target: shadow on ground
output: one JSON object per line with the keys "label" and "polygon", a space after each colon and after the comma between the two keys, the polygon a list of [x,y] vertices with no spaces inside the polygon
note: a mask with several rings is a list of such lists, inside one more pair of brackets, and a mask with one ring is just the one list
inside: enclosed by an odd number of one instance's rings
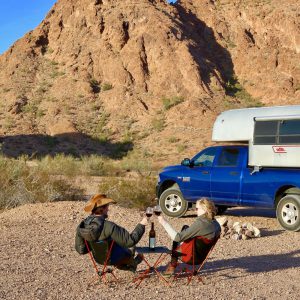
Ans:
{"label": "shadow on ground", "polygon": [[[242,269],[248,273],[264,273],[279,270],[283,270],[287,269],[300,267],[300,250],[296,250],[291,252],[279,254],[273,254],[253,256],[248,256],[228,259],[213,261],[214,262],[208,261],[205,267],[207,273],[214,272],[223,270],[238,269]],[[227,277],[235,277],[237,276],[224,275]]]}
{"label": "shadow on ground", "polygon": [[71,155],[77,157],[95,154],[117,159],[126,156],[127,152],[133,149],[133,142],[121,142],[101,141],[81,133],[66,133],[54,136],[38,134],[26,135],[16,135],[0,137],[0,149],[3,155],[7,157],[16,158],[22,155],[27,155],[31,158],[40,158],[47,155],[54,156],[57,154]]}

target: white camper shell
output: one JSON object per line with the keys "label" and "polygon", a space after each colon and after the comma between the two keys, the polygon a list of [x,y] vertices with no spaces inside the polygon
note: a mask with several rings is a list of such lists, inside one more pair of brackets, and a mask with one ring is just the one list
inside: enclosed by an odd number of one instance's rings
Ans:
{"label": "white camper shell", "polygon": [[292,106],[282,106],[229,110],[222,113],[218,116],[214,124],[212,136],[212,141],[219,142],[247,142],[249,145],[249,159],[248,164],[251,166],[284,167],[300,167],[300,105],[294,105]]}

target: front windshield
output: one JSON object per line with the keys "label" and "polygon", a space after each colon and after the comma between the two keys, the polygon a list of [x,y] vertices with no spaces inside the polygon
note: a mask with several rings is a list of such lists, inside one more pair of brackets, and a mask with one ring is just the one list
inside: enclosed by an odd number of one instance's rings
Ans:
{"label": "front windshield", "polygon": [[192,161],[194,165],[194,166],[198,166],[211,167],[213,163],[215,156],[217,148],[209,148],[199,153],[193,158],[192,157]]}

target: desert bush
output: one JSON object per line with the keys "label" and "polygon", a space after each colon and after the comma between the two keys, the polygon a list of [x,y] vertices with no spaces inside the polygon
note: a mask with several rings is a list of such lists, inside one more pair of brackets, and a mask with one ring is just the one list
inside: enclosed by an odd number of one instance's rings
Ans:
{"label": "desert bush", "polygon": [[94,93],[99,93],[100,91],[100,87],[99,83],[95,78],[91,78],[90,81],[90,85]]}
{"label": "desert bush", "polygon": [[106,126],[109,120],[109,117],[110,115],[106,113],[101,113],[98,118],[98,122],[97,123],[92,130],[92,137],[99,141],[99,142],[104,143],[108,142],[110,138],[111,134],[111,132],[109,128],[106,128]]}
{"label": "desert bush", "polygon": [[81,157],[81,165],[80,170],[82,175],[99,176],[104,176],[113,175],[119,171],[120,167],[119,167],[111,160],[98,155],[92,155],[88,156],[85,156]]}
{"label": "desert bush", "polygon": [[165,125],[165,120],[164,115],[158,115],[158,116],[153,118],[151,122],[153,129],[157,131],[162,131],[164,129]]}
{"label": "desert bush", "polygon": [[170,137],[168,140],[169,143],[175,143],[179,141],[179,138],[174,137]]}
{"label": "desert bush", "polygon": [[136,178],[106,178],[99,186],[99,192],[107,195],[117,201],[120,206],[127,207],[134,207],[143,209],[148,206],[154,205],[156,177],[143,177],[141,176]]}
{"label": "desert bush", "polygon": [[175,106],[184,101],[184,98],[180,96],[175,96],[171,98],[165,98],[167,97],[162,98],[163,105],[165,110],[169,110],[170,108]]}
{"label": "desert bush", "polygon": [[259,101],[259,100],[252,97],[245,89],[238,80],[237,77],[233,76],[226,84],[225,88],[227,94],[238,99],[242,102],[241,105],[243,107],[259,107],[263,106],[263,103]]}
{"label": "desert bush", "polygon": [[79,196],[83,192],[77,189],[73,189],[70,185],[63,180],[58,180],[51,177],[48,173],[44,172],[37,168],[32,168],[28,167],[24,159],[14,160],[8,159],[0,156],[0,209],[12,208],[24,204],[29,203],[44,202],[60,200],[73,200],[75,196]]}
{"label": "desert bush", "polygon": [[145,153],[142,153],[138,151],[132,151],[125,157],[120,161],[119,166],[122,170],[130,171],[134,171],[142,173],[145,172],[151,172],[153,168],[152,161],[146,157]]}
{"label": "desert bush", "polygon": [[108,83],[103,83],[101,86],[101,90],[104,91],[111,90],[113,88],[112,84]]}
{"label": "desert bush", "polygon": [[183,144],[179,144],[178,146],[177,144],[177,151],[180,153],[186,150],[187,149],[187,145]]}
{"label": "desert bush", "polygon": [[78,175],[80,173],[78,161],[72,156],[70,155],[58,154],[53,157],[49,156],[45,156],[45,157],[38,161],[38,168],[41,172],[45,172],[52,175],[63,175],[70,176],[70,177]]}
{"label": "desert bush", "polygon": [[83,156],[79,158],[76,158],[70,155],[58,154],[55,157],[47,156],[38,161],[37,160],[38,167],[40,170],[52,175],[64,175],[70,177],[81,175],[86,176],[105,176],[114,175],[122,169],[119,165],[115,164],[113,160],[105,158],[102,156],[97,155]]}

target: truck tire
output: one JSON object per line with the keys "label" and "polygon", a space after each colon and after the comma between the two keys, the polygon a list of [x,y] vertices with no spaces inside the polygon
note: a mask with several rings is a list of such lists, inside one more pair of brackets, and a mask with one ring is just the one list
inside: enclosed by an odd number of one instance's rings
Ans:
{"label": "truck tire", "polygon": [[161,195],[159,199],[159,204],[164,214],[171,217],[179,217],[183,216],[186,212],[188,208],[188,202],[184,199],[180,189],[175,186],[172,186],[164,191]]}
{"label": "truck tire", "polygon": [[280,200],[277,206],[276,211],[277,220],[284,229],[291,231],[299,231],[300,229],[300,195],[298,195],[288,194]]}

